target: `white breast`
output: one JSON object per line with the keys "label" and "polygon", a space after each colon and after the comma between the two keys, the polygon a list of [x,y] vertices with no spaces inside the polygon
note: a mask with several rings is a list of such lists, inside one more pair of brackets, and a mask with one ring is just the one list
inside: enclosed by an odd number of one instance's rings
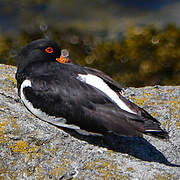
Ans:
{"label": "white breast", "polygon": [[102,91],[103,92],[110,98],[122,109],[131,113],[137,114],[131,110],[119,97],[116,92],[115,92],[100,78],[94,75],[90,74],[87,75],[79,74],[78,78],[79,80],[88,84]]}
{"label": "white breast", "polygon": [[59,117],[61,118],[57,118],[54,116],[50,116],[48,115],[44,112],[39,109],[33,107],[33,104],[29,101],[27,100],[23,92],[23,89],[28,87],[32,87],[31,82],[30,80],[24,80],[22,84],[21,83],[20,94],[21,100],[22,100],[24,104],[27,108],[30,111],[36,116],[41,119],[57,126],[70,128],[73,129],[81,129],[77,126],[68,124],[64,124],[66,123],[66,119]]}

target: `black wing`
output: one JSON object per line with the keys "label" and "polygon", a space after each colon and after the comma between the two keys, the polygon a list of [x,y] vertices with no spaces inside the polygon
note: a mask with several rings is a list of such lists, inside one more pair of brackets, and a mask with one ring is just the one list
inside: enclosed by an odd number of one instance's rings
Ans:
{"label": "black wing", "polygon": [[35,109],[40,109],[48,115],[58,117],[62,117],[66,119],[68,124],[73,124],[80,127],[83,127],[90,123],[94,124],[93,120],[90,122],[88,122],[88,118],[86,116],[86,109],[91,109],[92,111],[96,111],[95,104],[102,104],[104,105],[109,103],[112,104],[110,100],[100,91],[86,84],[71,76],[65,79],[64,75],[60,76],[55,76],[49,75],[51,76],[37,76],[39,77],[34,76],[28,79],[31,81],[32,87],[24,88],[24,92],[26,99],[30,101]]}
{"label": "black wing", "polygon": [[121,95],[122,87],[110,77],[101,71],[98,70],[93,68],[87,67],[85,67],[86,72],[92,74],[93,74],[101,78],[107,83],[109,87],[115,91],[119,97],[129,108],[140,116],[151,119],[152,120],[157,123],[159,122],[154,118],[146,111],[135,104],[129,100],[125,98]]}

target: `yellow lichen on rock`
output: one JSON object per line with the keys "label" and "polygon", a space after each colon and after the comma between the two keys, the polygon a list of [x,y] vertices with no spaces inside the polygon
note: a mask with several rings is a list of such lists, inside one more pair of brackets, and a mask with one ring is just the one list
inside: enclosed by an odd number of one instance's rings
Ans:
{"label": "yellow lichen on rock", "polygon": [[8,141],[7,140],[7,139],[4,133],[5,133],[7,124],[8,124],[8,121],[4,121],[6,122],[0,122],[0,143],[2,144]]}
{"label": "yellow lichen on rock", "polygon": [[107,179],[111,178],[115,178],[115,180],[118,176],[118,174],[121,170],[117,168],[117,166],[114,161],[111,160],[107,161],[106,161],[102,159],[96,159],[96,160],[89,162],[88,163],[84,168],[90,170],[95,169],[96,173],[95,175],[98,177],[100,177],[106,180]]}
{"label": "yellow lichen on rock", "polygon": [[61,163],[59,163],[55,168],[50,171],[50,175],[54,176],[52,177],[57,177],[61,176],[65,174],[67,170],[67,166],[71,163],[69,161],[63,158],[61,159]]}
{"label": "yellow lichen on rock", "polygon": [[134,170],[134,168],[130,167],[129,168],[128,166],[127,171],[133,172]]}
{"label": "yellow lichen on rock", "polygon": [[176,100],[172,100],[169,102],[173,105],[171,106],[177,110],[179,109],[178,105],[179,107],[179,102]]}
{"label": "yellow lichen on rock", "polygon": [[14,152],[23,153],[27,155],[29,159],[32,155],[35,156],[38,154],[36,152],[39,147],[40,146],[38,146],[34,144],[33,144],[31,148],[30,146],[26,141],[25,143],[22,139],[21,141],[19,141],[12,145],[9,145],[9,148]]}
{"label": "yellow lichen on rock", "polygon": [[13,85],[17,85],[17,83],[16,79],[12,78],[10,75],[6,74],[6,77],[11,81],[15,84]]}
{"label": "yellow lichen on rock", "polygon": [[176,128],[179,129],[180,129],[180,121],[179,121],[175,123]]}
{"label": "yellow lichen on rock", "polygon": [[147,99],[143,97],[141,98],[134,97],[130,96],[129,99],[130,99],[136,104],[140,106],[142,106],[144,102],[148,101],[147,100]]}
{"label": "yellow lichen on rock", "polygon": [[173,177],[174,176],[168,173],[166,173],[162,175],[160,174],[156,175],[152,180],[179,180],[177,178]]}

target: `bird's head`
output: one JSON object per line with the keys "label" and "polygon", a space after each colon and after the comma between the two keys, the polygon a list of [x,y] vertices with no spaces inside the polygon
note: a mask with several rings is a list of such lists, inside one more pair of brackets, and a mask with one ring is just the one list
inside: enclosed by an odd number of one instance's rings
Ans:
{"label": "bird's head", "polygon": [[22,69],[32,63],[40,61],[55,61],[61,63],[69,63],[70,61],[66,58],[61,55],[61,47],[55,42],[51,40],[45,39],[41,39],[33,41],[25,46],[20,52],[17,58],[17,67],[21,69]]}

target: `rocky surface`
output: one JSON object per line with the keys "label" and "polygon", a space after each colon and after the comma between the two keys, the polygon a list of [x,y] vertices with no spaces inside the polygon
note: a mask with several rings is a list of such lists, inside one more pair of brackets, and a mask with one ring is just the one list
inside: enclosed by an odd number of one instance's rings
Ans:
{"label": "rocky surface", "polygon": [[160,87],[129,88],[124,91],[124,95],[144,108],[161,122],[163,127],[169,132],[170,138],[167,142],[147,136],[143,138],[134,138],[111,136],[103,137],[88,137],[79,135],[72,131],[58,128],[40,120],[27,111],[17,95],[16,82],[14,78],[16,68],[11,66],[0,65],[0,179],[99,179],[156,179],[160,180],[175,179],[179,179],[180,175],[180,86],[172,87]]}

